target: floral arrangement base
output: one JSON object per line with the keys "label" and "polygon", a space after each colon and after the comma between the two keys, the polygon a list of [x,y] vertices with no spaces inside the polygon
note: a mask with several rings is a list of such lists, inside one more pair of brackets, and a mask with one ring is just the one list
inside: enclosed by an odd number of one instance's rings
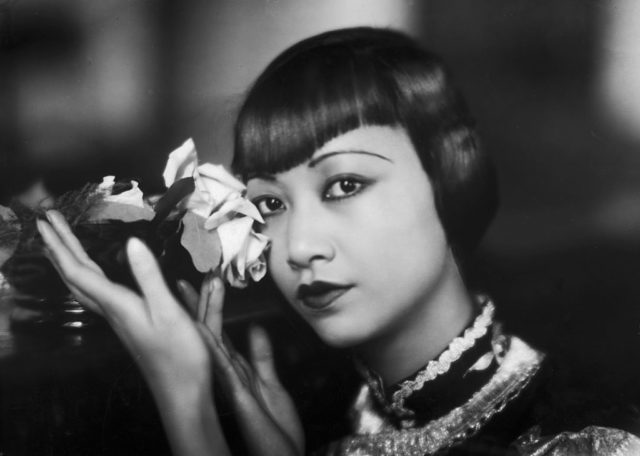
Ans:
{"label": "floral arrangement base", "polygon": [[101,320],[99,316],[83,307],[73,296],[69,295],[46,297],[39,297],[23,295],[14,297],[14,307],[11,314],[11,324],[13,329],[20,330],[64,330],[73,331],[82,330],[99,324]]}

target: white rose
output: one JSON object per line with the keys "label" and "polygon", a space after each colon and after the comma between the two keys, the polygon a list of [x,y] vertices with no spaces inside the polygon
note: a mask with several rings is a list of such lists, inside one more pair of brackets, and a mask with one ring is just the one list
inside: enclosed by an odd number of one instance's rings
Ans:
{"label": "white rose", "polygon": [[177,180],[188,177],[193,177],[193,175],[197,166],[197,154],[193,140],[190,138],[179,147],[170,153],[163,175],[165,186],[168,188]]}
{"label": "white rose", "polygon": [[[184,201],[185,209],[198,217],[204,222],[197,222],[191,218],[184,225],[182,243],[191,255],[195,265],[202,272],[208,272],[202,269],[214,268],[219,265],[223,276],[231,286],[242,287],[248,283],[247,271],[254,280],[259,280],[267,273],[263,253],[268,244],[268,238],[252,231],[254,222],[264,222],[257,208],[243,196],[246,189],[243,183],[230,174],[223,166],[206,163],[199,166],[193,141],[188,140],[179,148],[171,153],[163,175],[167,186],[184,177],[193,177],[195,189]],[[216,236],[220,241],[221,259],[216,261],[203,257],[203,252],[198,249],[198,238],[208,246],[207,252],[214,251],[212,239],[205,240],[202,236]]]}
{"label": "white rose", "polygon": [[143,192],[140,190],[138,181],[132,180],[130,181],[132,188],[116,195],[112,194],[115,183],[115,176],[104,176],[102,182],[98,186],[98,190],[105,194],[104,201],[122,204],[127,204],[142,208],[146,207]]}
{"label": "white rose", "polygon": [[115,176],[105,176],[102,181],[98,186],[98,191],[104,195],[103,202],[92,214],[91,220],[95,221],[108,220],[120,220],[126,222],[131,222],[141,220],[152,220],[156,214],[144,200],[144,196],[137,181],[132,180],[130,189],[115,195],[113,193],[113,188],[115,184]]}

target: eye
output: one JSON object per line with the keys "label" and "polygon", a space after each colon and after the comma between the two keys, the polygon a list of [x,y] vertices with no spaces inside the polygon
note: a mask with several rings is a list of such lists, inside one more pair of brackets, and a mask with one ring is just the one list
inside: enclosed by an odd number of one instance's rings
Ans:
{"label": "eye", "polygon": [[253,200],[254,205],[256,206],[263,217],[266,218],[275,214],[283,210],[284,206],[283,202],[279,199],[275,197],[271,196],[265,196]]}
{"label": "eye", "polygon": [[348,176],[346,177],[340,177],[335,180],[328,186],[323,195],[326,200],[338,200],[350,197],[356,195],[365,188],[366,184],[363,180],[352,176]]}

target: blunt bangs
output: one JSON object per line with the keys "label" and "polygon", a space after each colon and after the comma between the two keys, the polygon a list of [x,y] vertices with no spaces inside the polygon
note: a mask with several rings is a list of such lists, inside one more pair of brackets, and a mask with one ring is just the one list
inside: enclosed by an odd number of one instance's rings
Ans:
{"label": "blunt bangs", "polygon": [[280,54],[265,70],[250,90],[238,116],[235,128],[235,146],[233,168],[245,181],[254,176],[269,176],[285,171],[305,162],[328,141],[343,133],[365,125],[398,126],[406,130],[433,188],[436,208],[457,261],[461,264],[476,247],[494,215],[498,204],[497,181],[492,161],[481,145],[465,101],[455,85],[443,61],[437,56],[422,48],[408,36],[391,30],[364,27],[332,31],[303,40]]}
{"label": "blunt bangs", "polygon": [[241,110],[236,124],[233,169],[246,180],[254,176],[275,174],[292,168],[308,160],[317,149],[336,136],[364,125],[384,125],[395,126],[403,123],[397,108],[400,104],[398,99],[399,95],[395,82],[384,68],[380,61],[361,49],[355,51],[354,46],[336,45],[332,47],[325,47],[319,52],[308,51],[300,60],[294,57],[283,63],[287,53],[274,61],[252,88]]}

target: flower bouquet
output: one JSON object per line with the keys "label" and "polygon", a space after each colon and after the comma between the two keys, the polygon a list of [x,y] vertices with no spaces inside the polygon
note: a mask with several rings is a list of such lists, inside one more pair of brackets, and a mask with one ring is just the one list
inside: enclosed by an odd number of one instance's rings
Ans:
{"label": "flower bouquet", "polygon": [[[168,283],[172,288],[178,279],[185,279],[196,285],[205,274],[218,274],[232,287],[243,288],[251,280],[258,281],[267,273],[264,254],[269,239],[253,230],[254,224],[264,222],[256,206],[244,198],[245,186],[221,166],[208,163],[199,164],[194,142],[190,139],[170,154],[163,175],[167,191],[161,196],[145,197],[136,181],[120,182],[113,176],[106,176],[101,183],[91,183],[61,196],[50,205],[64,216],[87,252],[110,279],[136,288],[126,260],[125,245],[128,238],[135,236],[146,242],[157,258]],[[17,296],[22,296],[48,312],[57,300],[68,307],[71,301],[68,290],[47,258],[35,221],[46,215],[44,207],[29,208],[14,200],[9,207],[0,207],[0,252],[5,252],[0,271]],[[62,322],[63,326],[79,327],[81,323]]]}

